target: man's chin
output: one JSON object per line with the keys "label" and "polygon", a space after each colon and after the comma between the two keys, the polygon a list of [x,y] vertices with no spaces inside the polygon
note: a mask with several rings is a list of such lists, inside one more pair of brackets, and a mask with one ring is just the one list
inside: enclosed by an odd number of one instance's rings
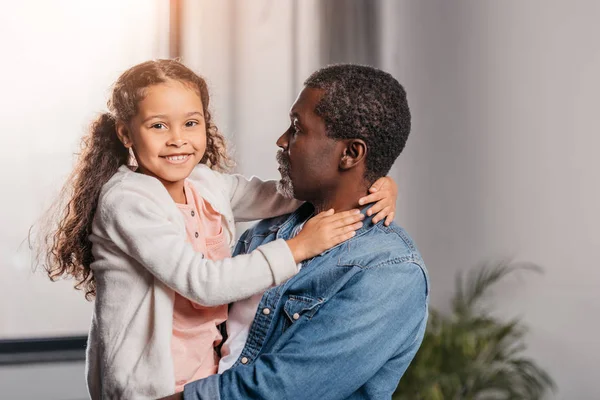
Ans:
{"label": "man's chin", "polygon": [[276,186],[277,192],[286,198],[293,199],[294,197],[294,193],[293,186],[291,180],[288,179],[290,178],[282,178],[282,179],[278,181]]}

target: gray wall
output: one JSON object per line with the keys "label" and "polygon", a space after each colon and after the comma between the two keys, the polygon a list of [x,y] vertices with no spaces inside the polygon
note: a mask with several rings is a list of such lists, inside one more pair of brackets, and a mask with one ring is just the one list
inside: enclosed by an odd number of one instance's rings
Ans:
{"label": "gray wall", "polygon": [[559,399],[599,399],[600,395],[597,379],[600,342],[595,338],[600,327],[600,236],[596,230],[600,219],[600,121],[598,117],[600,78],[600,1],[516,1],[402,1],[384,0],[382,12],[383,67],[393,73],[407,88],[414,121],[412,136],[394,172],[401,185],[399,221],[413,234],[429,268],[432,280],[432,304],[446,310],[456,271],[496,257],[510,256],[540,264],[545,270],[545,276],[522,276],[498,288],[492,301],[504,316],[521,316],[530,327],[529,354],[548,369],[559,385]]}

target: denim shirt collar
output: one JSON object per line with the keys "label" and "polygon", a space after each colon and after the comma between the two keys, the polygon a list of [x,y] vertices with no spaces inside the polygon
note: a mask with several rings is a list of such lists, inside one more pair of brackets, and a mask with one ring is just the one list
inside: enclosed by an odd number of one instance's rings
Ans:
{"label": "denim shirt collar", "polygon": [[[288,218],[279,224],[274,224],[271,228],[271,232],[276,232],[276,238],[288,239],[296,226],[306,221],[314,215],[315,211],[315,207],[310,203],[306,202],[299,207],[294,213],[290,214]],[[374,215],[367,216],[366,211],[374,205],[372,204],[368,204],[361,209],[361,213],[366,216],[363,220],[363,226],[356,231],[356,235],[353,237],[357,237],[371,230],[376,225],[384,222],[380,220],[377,224],[373,223],[373,219]],[[323,255],[343,244],[342,243],[320,254]]]}

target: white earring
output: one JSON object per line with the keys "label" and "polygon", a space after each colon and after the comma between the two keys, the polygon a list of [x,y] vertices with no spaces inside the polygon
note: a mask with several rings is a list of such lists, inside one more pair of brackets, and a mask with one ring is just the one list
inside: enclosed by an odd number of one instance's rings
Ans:
{"label": "white earring", "polygon": [[128,158],[127,165],[132,171],[136,171],[138,168],[138,163],[134,153],[132,147],[129,147],[129,154]]}

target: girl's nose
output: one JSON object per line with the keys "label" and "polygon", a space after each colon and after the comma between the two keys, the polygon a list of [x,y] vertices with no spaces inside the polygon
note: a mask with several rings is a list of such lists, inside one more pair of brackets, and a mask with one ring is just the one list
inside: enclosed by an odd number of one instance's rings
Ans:
{"label": "girl's nose", "polygon": [[180,147],[188,143],[187,142],[186,138],[182,135],[182,133],[180,129],[174,129],[171,131],[171,135],[167,143],[167,145],[171,145],[173,146]]}

